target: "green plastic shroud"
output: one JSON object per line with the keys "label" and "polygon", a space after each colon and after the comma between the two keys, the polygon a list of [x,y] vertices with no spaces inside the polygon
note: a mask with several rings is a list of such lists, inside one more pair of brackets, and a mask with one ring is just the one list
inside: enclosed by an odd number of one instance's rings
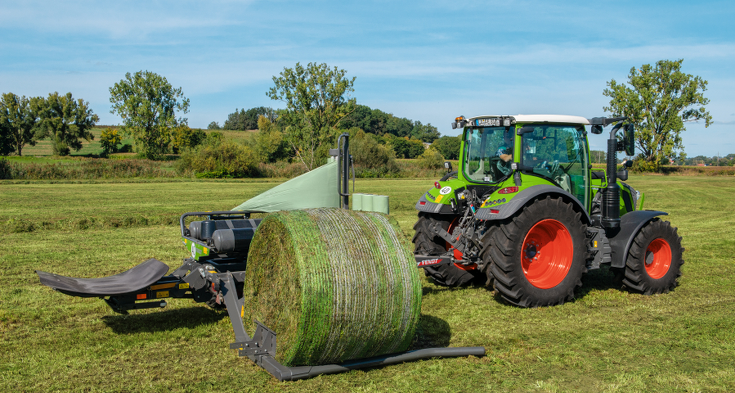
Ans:
{"label": "green plastic shroud", "polygon": [[276,360],[287,366],[328,364],[404,351],[412,341],[420,315],[422,290],[414,259],[406,239],[395,221],[380,213],[351,211],[340,209],[313,209],[301,211],[287,211],[271,214],[262,221],[255,234],[250,250],[243,294],[245,321],[259,320],[277,334]]}
{"label": "green plastic shroud", "polygon": [[279,185],[250,199],[233,209],[237,211],[266,212],[273,212],[287,210],[293,210],[323,207],[340,207],[340,198],[338,192],[338,164],[335,160],[304,174]]}

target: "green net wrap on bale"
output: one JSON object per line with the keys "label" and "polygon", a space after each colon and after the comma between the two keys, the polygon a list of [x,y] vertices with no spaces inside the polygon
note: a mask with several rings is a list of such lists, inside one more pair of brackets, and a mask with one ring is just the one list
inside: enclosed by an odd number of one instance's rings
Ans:
{"label": "green net wrap on bale", "polygon": [[407,241],[395,222],[380,213],[350,211],[339,209],[314,209],[301,211],[278,212],[267,216],[259,226],[250,248],[244,290],[245,321],[259,320],[277,333],[276,360],[288,366],[327,364],[403,351],[411,344],[419,318],[421,305],[421,285],[413,256]]}

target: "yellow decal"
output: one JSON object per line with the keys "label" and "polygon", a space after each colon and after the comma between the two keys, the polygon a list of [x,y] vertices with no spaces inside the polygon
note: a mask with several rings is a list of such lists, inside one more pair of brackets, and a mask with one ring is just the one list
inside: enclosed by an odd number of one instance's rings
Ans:
{"label": "yellow decal", "polygon": [[159,298],[165,298],[169,297],[169,291],[159,291],[161,292],[156,292],[156,297]]}
{"label": "yellow decal", "polygon": [[241,318],[244,318],[244,304],[241,308]]}
{"label": "yellow decal", "polygon": [[179,289],[185,289],[189,288],[189,283],[183,283],[179,284]]}
{"label": "yellow decal", "polygon": [[594,241],[594,248],[597,248],[598,246],[598,242],[596,241]]}
{"label": "yellow decal", "polygon": [[436,197],[435,202],[437,203],[441,202],[441,201],[443,197],[443,195],[440,195]]}
{"label": "yellow decal", "polygon": [[166,284],[152,285],[149,290],[153,291],[161,289],[165,289],[174,287],[177,284],[175,283],[168,283]]}
{"label": "yellow decal", "polygon": [[208,250],[209,252],[208,248],[204,247],[202,249],[203,255],[208,255]]}

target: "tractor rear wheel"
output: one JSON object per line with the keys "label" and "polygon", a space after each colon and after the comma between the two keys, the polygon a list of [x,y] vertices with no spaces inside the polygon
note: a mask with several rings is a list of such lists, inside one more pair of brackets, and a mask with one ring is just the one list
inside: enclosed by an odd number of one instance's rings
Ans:
{"label": "tractor rear wheel", "polygon": [[628,253],[622,283],[628,290],[648,295],[668,292],[678,286],[678,279],[681,275],[680,267],[683,263],[682,254],[684,250],[681,245],[681,238],[677,233],[677,229],[671,226],[669,222],[660,220],[656,218],[645,225],[636,236]]}
{"label": "tractor rear wheel", "polygon": [[[430,225],[438,222],[444,230],[449,230],[451,224],[454,220],[455,216],[432,214],[419,211],[418,220],[414,226],[415,234],[412,240],[415,247],[414,253],[418,255],[440,255],[444,253],[448,250],[446,241],[440,237],[435,235],[430,229]],[[475,276],[472,272],[462,269],[453,264],[434,267],[424,267],[424,273],[438,285],[453,287],[458,286],[466,285],[473,281]]]}
{"label": "tractor rear wheel", "polygon": [[572,206],[561,199],[548,196],[544,199],[540,199],[525,207],[514,217],[501,224],[494,232],[490,252],[492,259],[491,271],[494,279],[494,288],[503,299],[514,305],[522,307],[535,307],[557,305],[573,299],[575,287],[581,286],[581,276],[586,270],[585,263],[586,243],[585,228],[580,212],[575,211]]}

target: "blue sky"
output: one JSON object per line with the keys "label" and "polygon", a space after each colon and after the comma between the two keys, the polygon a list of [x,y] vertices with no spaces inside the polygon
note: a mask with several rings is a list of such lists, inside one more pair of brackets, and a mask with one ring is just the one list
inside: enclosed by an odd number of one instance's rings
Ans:
{"label": "blue sky", "polygon": [[[361,104],[437,126],[443,135],[456,135],[449,125],[457,115],[555,113],[591,117],[603,115],[608,100],[601,94],[608,80],[626,81],[630,68],[663,59],[684,59],[683,71],[708,79],[709,109],[716,123],[708,128],[691,122],[682,136],[688,156],[735,153],[735,4],[731,1],[496,1],[302,1],[129,1],[107,2],[81,1],[14,1],[0,1],[0,91],[32,96],[69,92],[88,101],[102,124],[118,124],[119,118],[110,113],[109,88],[127,73],[146,69],[160,74],[192,100],[188,123],[194,127],[205,127],[213,120],[221,124],[234,109],[260,106],[283,107],[265,96],[274,75],[296,63],[321,62],[347,70],[349,76],[356,76],[354,97]],[[591,137],[592,148],[604,149],[604,137]]]}

